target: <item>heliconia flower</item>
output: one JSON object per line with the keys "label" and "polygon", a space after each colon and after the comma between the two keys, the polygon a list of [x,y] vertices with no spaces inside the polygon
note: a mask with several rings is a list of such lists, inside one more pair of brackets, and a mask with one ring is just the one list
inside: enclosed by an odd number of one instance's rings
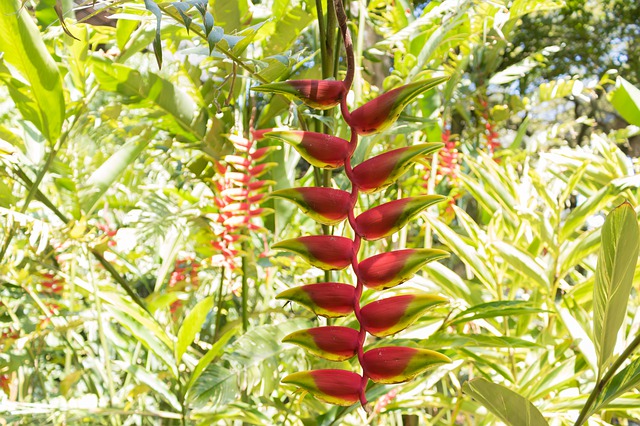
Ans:
{"label": "heliconia flower", "polygon": [[449,300],[440,296],[428,294],[423,294],[419,295],[405,295],[393,297],[373,302],[366,305],[361,309],[362,324],[369,333],[378,337],[385,337],[396,333],[403,330],[409,326],[431,307],[447,302]]}
{"label": "heliconia flower", "polygon": [[253,178],[258,177],[263,174],[270,169],[278,165],[278,163],[273,162],[270,162],[266,163],[262,163],[256,166],[251,166],[247,169],[249,173]]}
{"label": "heliconia flower", "polygon": [[285,240],[274,244],[272,248],[278,250],[285,250],[293,252],[299,255],[312,265],[324,270],[338,270],[343,269],[351,264],[353,242],[349,238],[329,235],[320,235],[318,236],[308,236]]}
{"label": "heliconia flower", "polygon": [[288,289],[276,296],[276,299],[282,299],[294,301],[309,309],[317,315],[331,318],[342,317],[349,314],[353,311],[353,307],[355,294],[355,288],[351,285],[340,283],[317,283]]}
{"label": "heliconia flower", "polygon": [[321,224],[330,225],[335,225],[347,218],[350,207],[350,194],[344,191],[332,188],[318,187],[301,187],[299,188],[293,188],[277,190],[267,195],[269,197],[275,197],[284,199],[292,202],[296,204],[302,212]]}
{"label": "heliconia flower", "polygon": [[287,143],[291,145],[299,152],[302,157],[312,165],[319,168],[334,169],[343,166],[345,158],[349,155],[349,141],[337,137],[320,133],[303,131],[278,131],[266,133],[264,137],[271,137]]}
{"label": "heliconia flower", "polygon": [[363,135],[367,135],[380,132],[388,128],[395,123],[405,106],[418,96],[427,91],[448,80],[448,77],[438,77],[427,80],[406,85],[390,91],[366,103],[351,113],[349,123],[358,134]]}
{"label": "heliconia flower", "polygon": [[368,210],[356,217],[357,231],[365,240],[375,240],[386,237],[398,231],[425,209],[430,206],[446,199],[446,197],[438,195],[421,196],[401,199],[389,202]]}
{"label": "heliconia flower", "polygon": [[331,108],[339,104],[342,98],[346,93],[346,89],[343,81],[329,80],[292,80],[267,84],[251,88],[253,90],[261,92],[275,93],[292,96],[300,100],[310,107],[323,110]]}
{"label": "heliconia flower", "polygon": [[412,379],[429,368],[440,364],[452,362],[447,356],[434,351],[419,348],[401,347],[382,347],[375,348],[364,353],[362,364],[364,372],[372,380],[377,383],[392,384],[405,382]]}
{"label": "heliconia flower", "polygon": [[362,376],[350,371],[334,369],[323,369],[325,370],[304,371],[291,374],[282,379],[282,383],[286,383],[293,384],[309,392],[317,398],[321,400],[332,404],[344,406],[350,406],[359,400]]}
{"label": "heliconia flower", "polygon": [[436,249],[405,249],[395,251],[387,252],[370,257],[362,261],[359,266],[360,278],[365,286],[377,290],[381,290],[394,287],[408,280],[423,266],[427,263],[445,258],[449,256],[448,252]]}
{"label": "heliconia flower", "polygon": [[357,330],[348,327],[334,326],[326,326],[297,331],[286,336],[282,341],[295,344],[305,349],[309,352],[323,358],[334,361],[343,361],[352,357],[356,354],[359,343]]}
{"label": "heliconia flower", "polygon": [[425,143],[396,149],[376,156],[361,163],[353,169],[353,180],[358,186],[361,191],[365,193],[370,193],[382,190],[393,183],[407,170],[418,157],[427,155],[436,151],[442,147],[443,143]]}

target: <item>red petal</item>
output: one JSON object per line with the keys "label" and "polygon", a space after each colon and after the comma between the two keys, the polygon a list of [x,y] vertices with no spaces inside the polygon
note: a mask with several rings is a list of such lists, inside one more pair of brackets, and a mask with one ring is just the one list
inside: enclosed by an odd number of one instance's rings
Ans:
{"label": "red petal", "polygon": [[373,302],[363,307],[361,311],[362,324],[369,333],[378,337],[385,337],[396,333],[403,330],[410,325],[416,320],[427,310],[433,306],[447,301],[447,299],[439,296],[425,294],[423,295],[406,295],[393,297]]}
{"label": "red petal", "polygon": [[282,383],[289,383],[294,384],[308,391],[320,400],[337,405],[348,406],[358,402],[361,390],[362,377],[359,375],[350,371],[333,369],[325,369],[327,370],[303,371],[289,375],[282,380]]}
{"label": "red petal", "polygon": [[365,286],[378,290],[382,290],[396,286],[408,280],[425,264],[432,261],[441,259],[449,256],[448,252],[435,249],[405,249],[401,250],[388,252],[373,256],[362,261],[359,266],[360,277]]}
{"label": "red petal", "polygon": [[358,337],[358,331],[349,327],[331,326],[326,326],[297,331],[286,336],[282,341],[285,342],[296,344],[304,348],[313,354],[334,361],[343,361],[352,357],[356,354],[359,342]]}
{"label": "red petal", "polygon": [[369,378],[375,382],[389,384],[404,382],[410,380],[427,369],[435,365],[450,362],[449,358],[439,353],[430,350],[404,347],[380,347],[368,351],[364,354],[362,364],[365,372]]}
{"label": "red petal", "polygon": [[447,198],[439,195],[427,195],[425,196],[406,198],[389,202],[364,212],[356,218],[357,232],[365,239],[370,240],[374,240],[386,237],[401,229],[405,224],[419,214],[425,209],[430,206]]}
{"label": "red petal", "polygon": [[292,80],[288,81],[267,84],[252,88],[252,90],[264,92],[276,93],[293,96],[299,99],[306,104],[317,109],[328,109],[338,105],[345,93],[346,89],[342,81],[328,80]]}
{"label": "red petal", "polygon": [[406,171],[410,167],[417,157],[426,155],[436,151],[442,147],[443,143],[426,143],[397,149],[381,154],[363,162],[353,169],[353,180],[363,192],[368,193],[375,192],[383,189],[390,185]]}
{"label": "red petal", "polygon": [[336,283],[318,283],[289,289],[279,294],[276,298],[294,301],[313,311],[315,314],[331,318],[345,316],[351,313],[353,310],[355,291],[354,287],[348,284]]}
{"label": "red petal", "polygon": [[335,225],[347,218],[350,207],[350,193],[338,189],[318,187],[303,187],[278,190],[269,194],[269,197],[279,197],[290,201],[296,204],[300,209],[304,213],[316,221],[323,224],[330,225]]}
{"label": "red petal", "polygon": [[324,235],[319,236],[313,236],[301,237],[282,241],[272,246],[272,249],[285,250],[293,252],[301,256],[311,264],[324,270],[344,269],[351,264],[353,242],[348,238],[336,236]]}
{"label": "red petal", "polygon": [[349,155],[349,141],[333,136],[321,133],[302,131],[278,131],[268,133],[264,136],[274,138],[290,144],[299,152],[302,157],[315,167],[333,169],[343,166],[345,158]]}
{"label": "red petal", "polygon": [[366,135],[383,131],[389,127],[395,122],[406,105],[422,93],[434,87],[447,80],[447,78],[435,78],[429,80],[413,83],[390,91],[363,105],[351,113],[350,123],[359,135]]}

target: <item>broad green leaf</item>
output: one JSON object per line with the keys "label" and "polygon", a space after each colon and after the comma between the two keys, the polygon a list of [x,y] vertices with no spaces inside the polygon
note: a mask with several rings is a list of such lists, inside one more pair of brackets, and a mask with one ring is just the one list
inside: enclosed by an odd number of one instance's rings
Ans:
{"label": "broad green leaf", "polygon": [[526,315],[534,314],[542,312],[549,312],[542,309],[533,307],[531,302],[517,301],[495,301],[473,306],[460,313],[451,319],[449,323],[452,325],[464,323],[479,319],[499,317],[503,316]]}
{"label": "broad green leaf", "polygon": [[584,202],[571,211],[567,217],[563,226],[560,232],[560,241],[564,241],[566,239],[578,228],[584,225],[588,217],[594,215],[607,205],[610,200],[611,187],[608,185],[603,187]]}
{"label": "broad green leaf", "polygon": [[4,54],[3,59],[14,67],[28,83],[24,86],[26,98],[14,100],[19,107],[19,102],[29,102],[34,104],[34,114],[28,117],[48,141],[56,141],[60,134],[65,115],[65,104],[60,73],[57,66],[43,42],[39,31],[25,7],[17,0],[2,0],[0,5],[0,51]]}
{"label": "broad green leaf", "polygon": [[477,333],[469,334],[449,334],[437,333],[426,340],[421,342],[421,347],[431,349],[471,347],[484,348],[534,348],[540,346],[533,342],[516,337],[502,336],[495,336],[487,334],[481,334]]}
{"label": "broad green leaf", "polygon": [[609,100],[619,114],[630,124],[640,126],[640,89],[634,86],[628,81],[618,75],[616,82],[616,88],[609,94]]}
{"label": "broad green leaf", "polygon": [[635,212],[630,203],[624,203],[607,215],[602,231],[602,244],[599,252],[594,285],[594,304],[593,337],[598,359],[598,367],[601,371],[613,353],[619,331],[627,312],[627,306],[633,281],[634,272],[638,256],[640,233]]}
{"label": "broad green leaf", "polygon": [[196,123],[195,116],[197,106],[192,97],[171,82],[150,71],[144,75],[135,69],[94,56],[92,59],[93,69],[97,79],[104,90],[117,92],[138,102],[149,101],[169,116],[169,120],[159,121],[159,125],[164,127],[167,131],[178,134],[194,142],[202,141],[205,133],[205,123]]}
{"label": "broad green leaf", "polygon": [[479,378],[465,383],[462,388],[464,392],[478,401],[493,414],[510,426],[548,426],[548,424],[540,412],[530,401],[513,391],[501,385]]}
{"label": "broad green leaf", "polygon": [[176,362],[180,362],[184,353],[194,340],[196,335],[201,329],[206,317],[213,307],[213,297],[206,297],[206,298],[197,303],[184,320],[180,327],[177,336],[177,340],[175,348]]}
{"label": "broad green leaf", "polygon": [[86,183],[87,192],[81,196],[81,205],[84,211],[88,212],[93,210],[100,199],[124,171],[128,167],[133,163],[152,140],[151,134],[145,133],[141,137],[132,139],[128,142],[118,151],[110,157],[96,170],[91,175]]}

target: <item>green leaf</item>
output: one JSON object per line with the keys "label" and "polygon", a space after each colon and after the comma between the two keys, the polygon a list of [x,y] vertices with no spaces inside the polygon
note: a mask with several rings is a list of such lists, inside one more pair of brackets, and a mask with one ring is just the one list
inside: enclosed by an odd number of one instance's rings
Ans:
{"label": "green leaf", "polygon": [[197,303],[184,320],[179,329],[175,349],[176,362],[180,362],[184,353],[194,340],[196,335],[201,329],[206,317],[213,307],[213,297],[206,297],[206,298]]}
{"label": "green leaf", "polygon": [[502,257],[514,270],[522,274],[537,284],[543,289],[549,289],[550,287],[547,275],[544,270],[531,255],[510,244],[503,241],[494,241],[493,245],[497,251],[498,255]]}
{"label": "green leaf", "polygon": [[510,426],[548,426],[548,424],[540,412],[530,401],[513,391],[501,385],[479,378],[465,383],[462,388],[463,392],[471,396],[478,401],[493,414]]}
{"label": "green leaf", "polygon": [[161,26],[162,14],[160,9],[156,3],[152,0],[144,0],[145,8],[153,14],[156,18],[156,32],[153,44],[154,52],[158,66],[158,68],[162,68],[162,56],[161,33]]}
{"label": "green leaf", "polygon": [[469,322],[478,319],[491,318],[503,316],[527,315],[549,311],[533,307],[531,302],[517,301],[494,301],[473,306],[458,314],[450,320],[450,324],[453,325]]}
{"label": "green leaf", "polygon": [[632,390],[640,385],[640,358],[636,358],[632,363],[619,372],[607,383],[591,411],[591,413],[597,412],[627,392]]}
{"label": "green leaf", "polygon": [[140,382],[146,385],[154,392],[158,393],[172,408],[178,412],[182,411],[181,406],[175,394],[171,390],[164,380],[161,380],[157,375],[153,374],[141,367],[134,365],[126,365],[126,363],[115,361],[124,369],[129,372]]}
{"label": "green leaf", "polygon": [[141,137],[132,139],[128,142],[118,151],[110,157],[96,170],[91,175],[86,183],[88,191],[81,196],[80,204],[85,212],[93,210],[99,200],[125,170],[128,167],[137,159],[141,152],[145,149],[152,139],[148,133],[144,133]]}
{"label": "green leaf", "polygon": [[433,227],[439,238],[446,244],[448,248],[466,264],[487,287],[490,291],[494,291],[496,287],[495,278],[486,265],[486,259],[481,258],[477,250],[463,241],[463,239],[450,228],[436,218],[427,217],[427,219]]}
{"label": "green leaf", "polygon": [[199,360],[190,377],[187,386],[187,392],[198,379],[202,373],[216,357],[219,357],[228,341],[238,332],[238,326],[229,330],[218,339],[204,356]]}
{"label": "green leaf", "polygon": [[612,91],[609,96],[609,100],[619,114],[630,124],[640,126],[640,89],[634,86],[628,81],[621,77],[617,77],[615,90]]}
{"label": "green leaf", "polygon": [[121,64],[114,63],[103,58],[93,57],[92,61],[93,69],[97,79],[104,90],[116,92],[140,102],[145,101],[150,102],[169,116],[169,121],[157,123],[165,127],[167,131],[181,135],[193,142],[199,142],[204,138],[205,130],[205,123],[195,124],[195,115],[197,106],[192,97],[169,81],[151,72],[144,75],[134,69]]}
{"label": "green leaf", "polygon": [[[4,60],[13,66],[29,84],[25,86],[27,98],[34,104],[34,114],[26,118],[33,122],[48,141],[55,141],[60,136],[65,114],[65,104],[61,78],[57,65],[47,50],[44,44],[39,31],[25,7],[17,0],[2,0],[0,6],[0,50],[4,55]],[[26,100],[18,99],[16,103],[21,111],[19,103]]]}
{"label": "green leaf", "polygon": [[633,281],[633,276],[638,256],[640,233],[635,212],[631,204],[625,202],[607,215],[602,231],[602,244],[599,252],[594,285],[594,306],[593,335],[598,361],[598,368],[602,371],[603,366],[607,363],[613,352],[620,327],[627,313],[627,306]]}

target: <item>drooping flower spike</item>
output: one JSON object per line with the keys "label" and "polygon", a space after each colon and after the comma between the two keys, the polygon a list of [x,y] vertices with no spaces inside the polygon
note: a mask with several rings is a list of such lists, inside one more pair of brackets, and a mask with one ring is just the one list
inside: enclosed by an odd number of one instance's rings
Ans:
{"label": "drooping flower spike", "polygon": [[360,301],[364,287],[378,291],[398,286],[410,279],[427,263],[448,257],[448,252],[434,249],[402,249],[376,254],[360,261],[359,253],[363,240],[372,241],[387,237],[400,230],[428,207],[446,198],[434,195],[411,197],[388,202],[365,211],[356,216],[355,211],[360,193],[375,193],[393,184],[418,161],[440,149],[443,143],[427,143],[399,148],[372,157],[353,167],[350,161],[358,143],[358,136],[385,131],[395,122],[406,105],[418,96],[447,79],[438,78],[411,84],[391,91],[350,112],[345,98],[353,80],[354,68],[353,49],[341,0],[333,0],[347,55],[347,73],[343,82],[301,80],[260,86],[257,90],[282,93],[296,97],[316,109],[340,104],[341,112],[351,131],[350,142],[335,136],[303,131],[275,131],[260,134],[292,145],[312,166],[334,170],[343,166],[352,192],[331,188],[293,188],[276,191],[268,196],[284,199],[297,205],[300,210],[318,223],[335,226],[346,220],[354,239],[331,235],[307,236],[278,242],[272,248],[296,253],[318,269],[339,270],[352,266],[356,285],[332,282],[304,285],[284,290],[276,298],[296,302],[320,316],[338,318],[355,314],[357,328],[332,325],[296,331],[282,341],[297,345],[311,354],[332,361],[350,361],[362,374],[345,369],[328,369],[298,372],[283,378],[282,383],[295,385],[321,400],[332,404],[348,406],[359,401],[365,409],[370,410],[366,393],[369,380],[386,384],[401,383],[412,379],[427,369],[451,361],[444,355],[427,349],[390,346],[367,348],[367,334],[383,338],[402,331],[417,321],[430,309],[447,302],[446,298],[431,294],[405,294],[372,302],[361,308]]}

